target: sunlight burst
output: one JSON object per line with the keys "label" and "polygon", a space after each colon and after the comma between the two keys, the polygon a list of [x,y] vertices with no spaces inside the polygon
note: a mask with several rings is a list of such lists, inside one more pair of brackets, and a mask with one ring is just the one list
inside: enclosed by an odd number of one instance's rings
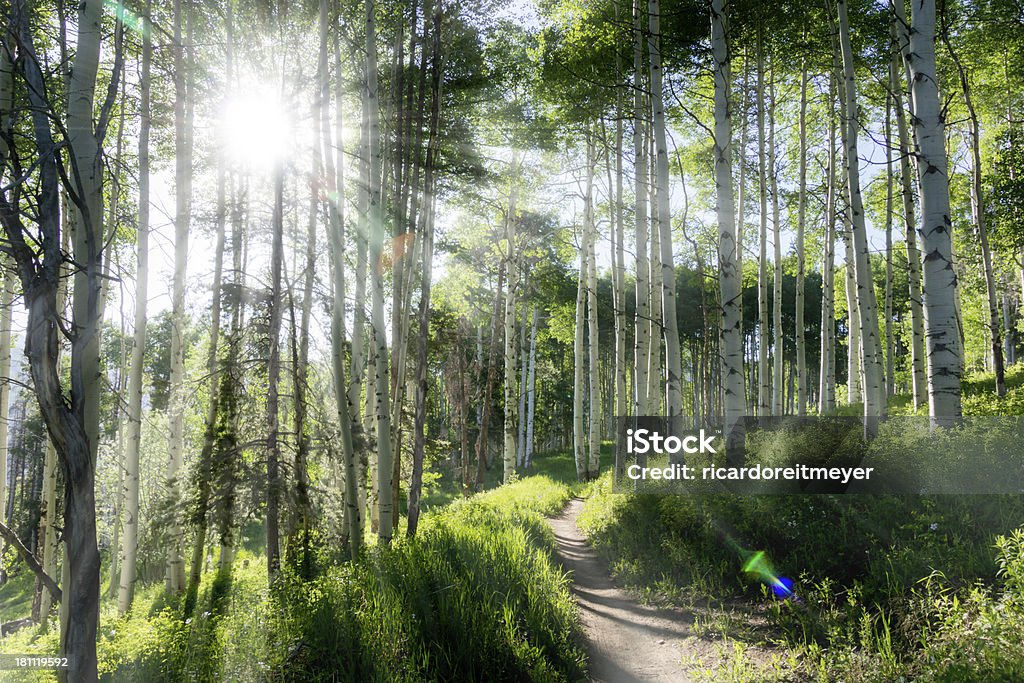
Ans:
{"label": "sunlight burst", "polygon": [[293,123],[278,95],[268,89],[253,88],[236,94],[227,101],[222,112],[221,129],[221,139],[223,152],[230,163],[240,166],[242,170],[254,172],[269,172],[276,164],[285,160],[294,139]]}

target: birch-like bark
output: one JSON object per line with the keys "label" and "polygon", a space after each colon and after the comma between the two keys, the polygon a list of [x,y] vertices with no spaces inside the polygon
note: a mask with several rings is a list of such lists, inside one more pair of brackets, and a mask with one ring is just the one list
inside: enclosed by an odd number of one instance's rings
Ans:
{"label": "birch-like bark", "polygon": [[847,0],[837,0],[838,16],[838,35],[842,61],[844,85],[843,94],[843,118],[844,142],[846,149],[847,182],[858,302],[860,310],[861,328],[862,369],[864,377],[864,416],[869,417],[885,415],[886,408],[877,305],[869,256],[869,249],[860,184],[859,170],[857,110],[855,73],[847,12]]}
{"label": "birch-like bark", "polygon": [[[624,221],[623,127],[625,113],[622,87],[617,87],[615,109],[616,114],[615,125],[614,162],[615,166],[614,195],[612,201],[613,263],[615,344],[614,417],[624,417],[629,413],[627,390],[626,310],[624,238],[625,234]],[[615,430],[615,471],[617,477],[624,475],[623,445],[619,428]],[[534,371],[534,358],[536,311],[534,307],[534,324],[531,336],[531,388]],[[617,81],[622,77],[623,67],[621,51],[615,50],[615,64]],[[614,0],[614,10],[616,26],[620,20],[620,0]]]}
{"label": "birch-like bark", "polygon": [[520,169],[519,153],[515,151],[511,165],[508,210],[505,226],[506,251],[505,258],[508,270],[508,286],[505,293],[504,312],[504,408],[503,481],[509,483],[515,475],[516,451],[516,379],[515,302],[517,294],[518,270],[518,255],[516,249],[516,239],[518,180]]}
{"label": "birch-like bark", "polygon": [[[502,317],[503,296],[506,266],[503,259],[499,265],[498,280],[491,321],[490,338],[487,365],[487,373],[483,395],[481,400],[482,406],[479,418],[479,428],[476,447],[477,470],[475,484],[477,488],[484,484],[485,470],[488,466],[489,435],[494,387],[497,381],[497,358],[499,351],[500,333]],[[478,357],[482,350],[481,338],[478,337]]]}
{"label": "birch-like bark", "polygon": [[643,416],[650,414],[648,366],[653,341],[650,335],[651,308],[649,270],[649,245],[647,215],[647,157],[645,137],[645,104],[643,75],[643,14],[641,0],[633,0],[633,36],[634,40],[633,69],[633,122],[635,221],[636,282],[634,375],[635,395],[634,415]]}
{"label": "birch-like bark", "polygon": [[861,328],[860,307],[855,279],[855,260],[852,243],[851,229],[847,220],[843,229],[845,276],[845,288],[848,314],[847,321],[847,338],[848,342],[847,357],[847,394],[848,406],[864,401],[863,390],[861,358]]}
{"label": "birch-like bark", "polygon": [[523,295],[521,299],[521,305],[522,309],[520,321],[519,346],[518,352],[520,361],[517,420],[517,434],[516,467],[525,467],[526,417],[526,404],[528,387],[527,336],[529,326],[527,322],[527,300],[529,289],[529,276],[524,267]]}
{"label": "birch-like bark", "polygon": [[[6,253],[0,256],[0,273],[3,283],[0,293],[0,509],[0,524],[6,524],[6,506],[2,503],[6,500],[7,466],[9,451],[9,415],[12,307],[15,291],[15,280],[18,275],[11,258]],[[9,176],[7,166],[11,150],[7,143],[12,137],[14,115],[14,55],[8,52],[5,43],[0,59],[0,124],[2,131],[0,138],[0,179],[6,182]],[[0,557],[0,577],[7,576]],[[0,538],[0,556],[3,553],[3,540]],[[42,512],[45,521],[46,508]],[[49,508],[51,516],[53,509]]]}
{"label": "birch-like bark", "polygon": [[780,207],[777,174],[777,153],[775,143],[775,114],[776,104],[775,81],[775,59],[772,55],[768,87],[768,156],[773,232],[773,289],[772,312],[773,346],[772,397],[772,415],[780,415],[784,414],[784,345],[782,323],[782,264]]}
{"label": "birch-like bark", "polygon": [[434,237],[434,223],[436,214],[435,163],[442,97],[443,67],[441,48],[442,7],[441,0],[431,7],[429,0],[424,6],[424,12],[432,8],[431,103],[428,144],[425,162],[424,201],[426,214],[421,229],[422,256],[418,326],[413,467],[409,493],[407,535],[415,536],[420,512],[420,497],[425,456],[428,382],[428,364],[427,343],[429,331]]}
{"label": "birch-like bark", "polygon": [[[358,502],[355,511],[349,507],[351,500],[346,503],[350,539],[357,538],[356,544],[362,542],[364,521],[369,496],[367,491],[368,457],[368,429],[363,425],[370,412],[361,410],[364,376],[367,371],[366,297],[368,241],[365,233],[357,229],[354,235],[356,254],[354,296],[352,317],[353,321],[350,348],[350,371],[348,377],[347,399],[354,459],[356,495]],[[337,201],[332,203],[338,212],[338,218],[343,232],[346,224],[344,217],[345,195],[344,103],[346,82],[343,77],[339,29],[331,30],[335,72],[335,161]],[[358,194],[358,216],[365,216],[367,192],[361,190]],[[365,145],[361,144],[360,151],[362,161],[366,164]],[[358,552],[358,547],[350,546],[353,552]],[[367,399],[374,393],[367,391]]]}
{"label": "birch-like bark", "polygon": [[128,428],[125,460],[123,553],[118,594],[118,610],[121,615],[127,613],[133,601],[136,578],[139,524],[140,456],[144,353],[146,341],[147,325],[150,198],[150,155],[152,32],[149,25],[153,0],[147,0],[144,20],[140,82],[140,113],[138,151],[138,199],[137,260],[133,343],[131,354],[127,412]]}
{"label": "birch-like bark", "polygon": [[[352,342],[352,379],[346,377],[345,358],[346,331],[345,314],[346,291],[344,250],[345,240],[344,204],[345,200],[342,170],[343,152],[340,130],[336,130],[332,142],[330,110],[330,77],[328,67],[328,36],[330,29],[328,13],[328,0],[319,0],[319,82],[321,103],[319,113],[320,136],[324,145],[323,159],[328,183],[334,185],[334,195],[328,195],[326,204],[329,230],[328,245],[331,267],[332,294],[331,305],[331,363],[342,452],[344,480],[344,519],[346,526],[342,534],[347,538],[351,559],[359,559],[362,541],[362,511],[359,498],[359,479],[353,435],[358,425],[359,400],[358,388],[353,398],[352,384],[360,385],[361,369],[356,369],[356,361],[362,350],[361,338],[355,325]],[[335,102],[338,118],[342,115],[343,100],[337,96]],[[335,78],[342,80],[342,73],[337,69]],[[354,319],[359,322],[361,316],[355,312]]]}
{"label": "birch-like bark", "polygon": [[952,234],[944,123],[938,89],[935,52],[936,26],[935,0],[918,0],[913,6],[908,48],[904,55],[909,68],[915,135],[918,145],[918,167],[922,207],[921,232],[923,253],[923,288],[927,351],[929,409],[934,425],[944,426],[954,423],[962,414],[961,394],[962,356],[955,304],[956,275],[953,267]]}
{"label": "birch-like bark", "polygon": [[[649,271],[651,297],[649,335],[650,342],[648,364],[648,397],[649,409],[655,415],[663,415],[667,396],[663,365],[662,344],[664,331],[662,319],[663,307],[663,287],[662,280],[661,233],[656,227],[658,223],[658,210],[656,194],[656,184],[650,183],[649,188],[648,204],[651,212]],[[651,178],[656,178],[656,161],[653,137],[648,127],[645,142],[649,164],[648,173]]]}
{"label": "birch-like bark", "polygon": [[585,332],[584,325],[587,296],[586,286],[589,269],[588,231],[585,224],[580,247],[579,274],[576,303],[573,354],[574,369],[573,384],[573,431],[574,457],[578,481],[586,481],[587,473],[587,448],[586,417],[584,409],[585,363]]}
{"label": "birch-like bark", "polygon": [[528,394],[527,402],[526,435],[524,461],[524,468],[530,468],[532,459],[534,436],[534,422],[536,398],[535,380],[536,376],[536,349],[538,313],[536,305],[533,304],[529,353],[529,370],[527,394]]}
{"label": "birch-like bark", "polygon": [[806,58],[801,61],[800,80],[799,139],[799,170],[796,248],[797,256],[797,267],[795,301],[795,329],[797,402],[796,411],[799,416],[806,416],[808,397],[804,309],[805,291],[805,243],[807,188],[807,127],[806,123],[808,74]]}
{"label": "birch-like bark", "polygon": [[72,403],[79,406],[90,458],[89,465],[65,463],[65,541],[69,580],[64,586],[68,601],[68,616],[62,636],[63,650],[72,660],[68,673],[70,679],[77,681],[95,680],[97,663],[95,655],[100,561],[96,544],[94,474],[99,435],[100,389],[100,338],[104,234],[103,225],[103,158],[100,135],[94,125],[95,94],[101,42],[102,4],[96,0],[87,0],[78,6],[78,41],[69,82],[67,117],[68,143],[77,175],[75,184],[78,197],[74,210],[75,229],[72,240],[75,260],[80,264],[75,276],[72,303],[75,334],[72,344],[71,389]]}
{"label": "birch-like bark", "polygon": [[890,61],[890,90],[893,94],[899,146],[901,192],[908,267],[909,302],[911,317],[911,367],[913,402],[915,411],[923,405],[927,397],[924,318],[921,285],[921,256],[918,248],[912,184],[912,161],[915,157],[912,153],[906,114],[903,104],[905,90],[898,77],[899,41],[901,19],[894,17],[892,25],[893,40],[896,45]]}
{"label": "birch-like bark", "polygon": [[662,302],[662,325],[665,342],[666,396],[666,411],[669,417],[682,416],[682,368],[676,304],[676,284],[671,221],[667,146],[663,91],[663,71],[661,51],[660,0],[648,0],[649,32],[650,81],[654,140],[657,211],[661,268]]}
{"label": "birch-like bark", "polygon": [[[12,311],[15,292],[15,284],[16,272],[8,261],[8,257],[4,255],[0,264],[0,273],[3,279],[2,292],[0,292],[0,524],[7,524],[7,493],[9,445],[10,379],[11,361]],[[7,573],[0,563],[0,576],[6,579]],[[0,553],[5,545],[0,538]]]}
{"label": "birch-like bark", "polygon": [[382,160],[380,148],[380,136],[375,9],[375,0],[367,0],[365,10],[365,86],[363,96],[363,124],[366,131],[368,160],[365,166],[363,185],[367,194],[363,229],[369,240],[368,261],[371,273],[372,324],[376,346],[374,376],[377,455],[378,509],[378,537],[382,543],[389,544],[393,533],[395,511],[393,507],[394,486],[394,455],[392,450],[389,354],[385,321],[383,275],[381,270],[384,238],[383,211],[381,203],[381,182]]}
{"label": "birch-like bark", "polygon": [[884,127],[884,136],[886,152],[886,190],[885,213],[885,278],[884,301],[885,357],[885,388],[887,397],[895,395],[894,353],[896,344],[893,335],[893,265],[892,240],[893,218],[893,171],[891,117],[891,94],[887,94]]}
{"label": "birch-like bark", "polygon": [[185,406],[184,370],[185,286],[187,273],[192,194],[192,163],[191,122],[188,117],[187,94],[188,63],[185,52],[183,31],[186,11],[184,0],[173,0],[173,59],[175,166],[174,269],[171,322],[169,409],[169,463],[166,476],[168,493],[172,508],[166,563],[165,587],[172,593],[178,593],[185,589],[185,576],[183,552],[184,532],[180,513],[181,479],[184,473],[184,414]]}
{"label": "birch-like bark", "polygon": [[593,204],[593,191],[594,169],[596,162],[592,135],[587,134],[587,177],[584,210],[584,227],[586,235],[587,263],[587,304],[588,318],[587,327],[589,387],[589,446],[587,466],[587,480],[595,480],[599,474],[601,434],[601,391],[599,365],[599,337],[597,304],[596,247],[596,229]]}
{"label": "birch-like bark", "polygon": [[760,25],[758,29],[756,50],[757,70],[756,99],[758,138],[759,216],[758,323],[757,343],[758,351],[758,386],[757,415],[762,416],[770,414],[772,388],[768,365],[768,314],[767,251],[767,180],[765,130],[765,110],[764,87],[765,70],[763,48],[763,34]]}
{"label": "birch-like bark", "polygon": [[711,7],[712,49],[715,69],[714,80],[715,125],[714,134],[715,176],[719,238],[718,248],[721,319],[721,353],[723,360],[724,409],[727,459],[739,425],[745,412],[745,400],[743,366],[742,311],[742,276],[738,254],[737,228],[733,203],[731,117],[729,102],[730,68],[730,56],[727,26],[727,5],[725,0],[713,0]]}
{"label": "birch-like bark", "polygon": [[835,377],[836,373],[835,340],[834,274],[837,179],[836,174],[836,130],[834,110],[835,94],[835,76],[831,73],[829,83],[828,104],[828,144],[827,189],[824,222],[824,234],[822,274],[821,344],[819,378],[819,394],[818,411],[819,415],[831,414],[835,409]]}

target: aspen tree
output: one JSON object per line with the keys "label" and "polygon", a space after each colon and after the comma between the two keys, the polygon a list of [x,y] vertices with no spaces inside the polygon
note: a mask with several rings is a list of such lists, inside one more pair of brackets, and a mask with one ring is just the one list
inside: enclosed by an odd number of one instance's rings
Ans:
{"label": "aspen tree", "polygon": [[943,39],[957,71],[966,108],[968,113],[970,158],[971,162],[971,214],[979,244],[985,282],[990,348],[997,396],[1006,396],[1006,385],[999,310],[999,299],[997,291],[985,211],[981,151],[981,129],[979,116],[973,100],[970,80],[968,72],[955,50],[949,37],[947,28],[943,34]]}
{"label": "aspen tree", "polygon": [[807,410],[808,396],[804,309],[805,291],[805,245],[807,186],[807,158],[808,154],[806,117],[808,100],[807,96],[808,80],[807,60],[805,56],[801,61],[800,76],[799,131],[799,167],[796,247],[797,263],[795,302],[795,337],[796,355],[797,415],[804,416]]}
{"label": "aspen tree", "polygon": [[758,137],[759,213],[760,220],[759,229],[758,294],[758,331],[757,336],[758,358],[757,368],[758,384],[757,415],[762,416],[770,414],[771,406],[771,381],[768,366],[768,314],[767,251],[767,181],[765,127],[765,108],[764,85],[765,73],[763,37],[763,30],[759,23],[757,31],[756,64],[757,71],[756,100]]}
{"label": "aspen tree", "polygon": [[434,229],[436,209],[435,170],[443,78],[443,59],[441,51],[442,1],[438,0],[432,8],[429,3],[424,5],[424,12],[431,8],[433,16],[431,70],[431,108],[423,194],[426,214],[422,231],[422,258],[418,323],[414,450],[412,479],[410,487],[407,532],[409,536],[415,535],[419,516],[419,501],[425,452],[428,375],[427,343],[429,332]]}
{"label": "aspen tree", "polygon": [[777,171],[777,153],[775,141],[775,120],[776,102],[775,81],[776,69],[774,56],[772,56],[768,81],[768,159],[772,213],[773,261],[773,288],[772,311],[773,346],[772,397],[772,415],[780,415],[784,413],[784,392],[783,388],[784,372],[784,348],[782,322],[782,267],[780,210]]}
{"label": "aspen tree", "polygon": [[666,412],[669,417],[682,416],[682,373],[676,302],[676,285],[671,220],[669,188],[669,176],[663,89],[663,71],[661,51],[660,0],[648,0],[650,79],[655,156],[655,183],[657,203],[657,227],[659,238],[662,295],[662,322],[665,344],[666,390]]}
{"label": "aspen tree", "polygon": [[836,129],[834,109],[835,95],[835,75],[830,73],[828,100],[828,146],[826,202],[824,220],[824,235],[822,273],[821,344],[820,357],[818,414],[823,415],[832,413],[835,409],[836,349],[835,340],[834,273],[837,181],[836,172],[837,157],[836,152]]}
{"label": "aspen tree", "polygon": [[118,596],[118,612],[122,615],[128,611],[133,601],[135,588],[139,529],[140,456],[144,354],[147,331],[148,280],[150,204],[150,151],[152,35],[149,24],[153,0],[147,0],[144,21],[140,81],[140,113],[138,151],[138,220],[136,254],[137,258],[133,344],[131,355],[127,410],[128,428],[125,462],[124,497],[124,536]]}
{"label": "aspen tree", "polygon": [[[725,432],[728,439],[732,439],[745,411],[742,335],[742,277],[738,255],[737,227],[733,204],[731,125],[731,114],[729,105],[730,59],[728,36],[728,6],[725,0],[713,0],[711,7],[712,47],[715,71],[714,78],[715,125],[714,129],[715,181],[717,197],[719,280],[721,295],[722,343]],[[727,440],[727,456],[731,443]]]}
{"label": "aspen tree", "polygon": [[596,229],[593,204],[593,186],[595,161],[593,136],[588,130],[587,139],[587,175],[584,211],[585,248],[587,252],[587,276],[586,280],[588,317],[587,324],[587,340],[589,353],[588,368],[590,382],[588,399],[590,408],[589,425],[589,445],[587,465],[587,480],[595,480],[599,473],[601,434],[601,394],[599,364],[599,337],[596,262]]}
{"label": "aspen tree", "polygon": [[[927,397],[924,328],[921,282],[921,258],[917,243],[912,182],[912,155],[910,147],[910,136],[903,101],[904,90],[899,84],[897,73],[898,45],[890,61],[889,76],[890,90],[893,94],[898,138],[898,150],[900,161],[900,185],[903,210],[904,230],[907,254],[909,302],[911,317],[911,380],[914,409],[921,408]],[[893,23],[893,42],[897,42],[896,17]]]}
{"label": "aspen tree", "polygon": [[516,251],[516,242],[518,183],[521,161],[518,151],[514,151],[511,165],[509,183],[509,196],[505,226],[506,253],[505,258],[508,270],[508,285],[505,292],[504,313],[504,427],[503,460],[503,481],[507,483],[515,476],[516,451],[516,355],[515,332],[515,304],[517,293],[515,283],[518,279],[519,257]]}
{"label": "aspen tree", "polygon": [[847,182],[854,262],[861,332],[861,361],[864,380],[864,415],[868,417],[885,415],[886,409],[877,306],[869,258],[869,250],[860,185],[859,169],[857,111],[855,75],[846,0],[837,0],[838,18],[838,39],[842,61],[843,89],[843,124]]}
{"label": "aspen tree", "polygon": [[887,397],[895,394],[894,380],[895,374],[894,361],[895,341],[893,335],[893,267],[892,239],[893,219],[893,170],[891,116],[891,94],[887,94],[884,127],[884,135],[886,151],[886,188],[885,211],[885,278],[884,301],[885,357],[885,389]]}
{"label": "aspen tree", "polygon": [[173,61],[175,166],[174,265],[171,323],[169,425],[169,463],[166,475],[169,498],[173,507],[166,561],[165,586],[171,593],[178,593],[185,589],[185,576],[183,552],[184,532],[180,516],[177,512],[181,491],[180,479],[184,472],[184,428],[185,392],[184,381],[185,285],[187,275],[192,196],[192,133],[191,108],[188,104],[187,81],[190,64],[184,43],[185,37],[186,9],[184,0],[173,0]]}
{"label": "aspen tree", "polygon": [[636,324],[634,362],[635,409],[634,414],[640,416],[648,415],[650,410],[648,395],[648,367],[650,352],[653,342],[650,335],[651,305],[650,301],[648,216],[647,199],[647,158],[645,136],[645,105],[643,75],[643,32],[641,0],[633,0],[633,123],[635,223],[635,285],[636,299],[635,310]]}
{"label": "aspen tree", "polygon": [[536,352],[538,311],[535,303],[532,308],[532,315],[529,354],[529,366],[526,428],[524,462],[524,467],[530,468],[533,450],[536,396]]}
{"label": "aspen tree", "polygon": [[574,457],[578,481],[586,481],[588,471],[587,464],[587,444],[586,417],[584,409],[585,363],[585,331],[584,326],[587,298],[587,286],[589,267],[588,229],[585,224],[579,251],[579,272],[576,303],[573,350],[573,431]]}
{"label": "aspen tree", "polygon": [[962,352],[956,308],[956,276],[953,259],[947,161],[945,149],[945,129],[937,84],[935,51],[936,31],[935,0],[921,0],[914,3],[907,46],[904,56],[909,69],[915,137],[918,150],[918,171],[921,200],[921,219],[919,232],[922,238],[923,262],[923,290],[927,351],[929,410],[934,426],[952,425],[962,414],[961,396]]}

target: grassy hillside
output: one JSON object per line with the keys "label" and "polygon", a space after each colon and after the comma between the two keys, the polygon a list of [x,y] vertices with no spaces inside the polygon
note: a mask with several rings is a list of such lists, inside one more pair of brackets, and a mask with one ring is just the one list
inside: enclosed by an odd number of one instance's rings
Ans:
{"label": "grassy hillside", "polygon": [[[111,681],[260,681],[416,681],[477,680],[500,681],[571,681],[582,677],[586,660],[578,645],[579,630],[566,578],[552,558],[553,539],[543,516],[560,510],[573,492],[565,477],[573,465],[562,456],[540,456],[535,474],[478,495],[435,507],[426,515],[416,539],[397,538],[391,547],[371,547],[359,562],[333,565],[326,547],[316,578],[307,582],[286,569],[280,586],[271,592],[266,584],[264,556],[243,551],[230,578],[210,571],[205,575],[194,616],[184,620],[177,601],[168,601],[160,584],[141,588],[129,616],[118,619],[114,602],[107,600],[102,609],[99,650],[101,679]],[[4,640],[4,651],[47,654],[58,651],[56,623],[49,630],[25,629]],[[7,612],[20,615],[30,599],[31,582],[20,578],[6,584],[0,603]],[[37,673],[34,680],[52,680],[52,674]]]}

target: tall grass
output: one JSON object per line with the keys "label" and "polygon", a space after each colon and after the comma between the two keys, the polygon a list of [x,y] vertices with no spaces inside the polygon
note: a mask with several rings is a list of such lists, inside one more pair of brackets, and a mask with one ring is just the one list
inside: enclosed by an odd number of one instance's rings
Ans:
{"label": "tall grass", "polygon": [[[427,513],[415,539],[396,538],[391,547],[370,547],[360,561],[328,567],[325,561],[319,576],[308,582],[285,569],[279,585],[267,586],[264,558],[242,548],[231,577],[212,571],[205,573],[192,618],[184,619],[177,600],[167,598],[160,585],[139,588],[131,613],[119,618],[113,601],[103,602],[98,650],[101,680],[156,683],[179,681],[576,681],[584,676],[585,657],[579,645],[580,630],[566,577],[553,558],[554,539],[544,517],[560,510],[572,494],[569,485],[538,474]],[[51,622],[49,630],[25,629],[4,640],[4,651],[51,655],[58,651],[57,626]],[[54,680],[52,672],[35,672],[12,680]]]}
{"label": "tall grass", "polygon": [[542,515],[560,509],[569,495],[567,488],[545,477],[532,477],[456,504],[429,517],[415,539],[398,542],[389,548],[375,547],[362,562],[337,567],[312,583],[293,582],[282,592],[283,629],[296,639],[280,670],[282,680],[307,681],[347,680],[358,681],[573,681],[583,675],[583,655],[577,644],[578,628],[567,580],[550,556],[553,540]]}

